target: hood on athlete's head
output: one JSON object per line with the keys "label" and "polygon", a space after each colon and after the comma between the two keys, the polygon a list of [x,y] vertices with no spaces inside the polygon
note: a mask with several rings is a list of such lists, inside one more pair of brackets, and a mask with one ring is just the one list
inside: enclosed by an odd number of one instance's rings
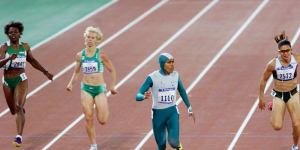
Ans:
{"label": "hood on athlete's head", "polygon": [[167,61],[171,59],[174,59],[172,55],[168,53],[161,53],[158,60],[160,66],[160,70],[164,71],[165,72],[164,66]]}

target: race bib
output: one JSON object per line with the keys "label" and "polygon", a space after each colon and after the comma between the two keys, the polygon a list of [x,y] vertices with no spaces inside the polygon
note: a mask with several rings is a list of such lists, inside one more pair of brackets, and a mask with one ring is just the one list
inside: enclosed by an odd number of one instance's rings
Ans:
{"label": "race bib", "polygon": [[176,91],[172,89],[173,90],[168,90],[164,91],[164,90],[158,92],[158,98],[159,102],[158,100],[159,103],[168,104],[173,103],[173,102],[176,98]]}
{"label": "race bib", "polygon": [[86,62],[82,63],[82,70],[83,72],[88,74],[93,73],[97,73],[98,71],[98,63],[96,62]]}
{"label": "race bib", "polygon": [[13,60],[12,59],[11,67],[16,68],[25,68],[26,57],[19,57],[18,55],[18,57]]}
{"label": "race bib", "polygon": [[276,93],[273,89],[271,92],[271,96],[275,97],[276,95]]}
{"label": "race bib", "polygon": [[23,74],[20,74],[20,76],[22,80],[23,81],[27,79],[27,77],[25,73],[21,73]]}
{"label": "race bib", "polygon": [[294,78],[294,75],[292,71],[294,70],[278,70],[277,73],[277,78],[281,80],[290,80]]}

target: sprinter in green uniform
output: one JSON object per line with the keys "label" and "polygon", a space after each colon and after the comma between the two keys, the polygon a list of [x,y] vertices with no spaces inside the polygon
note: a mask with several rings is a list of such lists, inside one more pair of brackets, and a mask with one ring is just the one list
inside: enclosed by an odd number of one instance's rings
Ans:
{"label": "sprinter in green uniform", "polygon": [[49,80],[53,80],[53,75],[46,70],[33,56],[31,52],[30,47],[27,43],[19,42],[24,29],[22,22],[13,22],[13,21],[5,26],[4,30],[9,40],[1,46],[0,51],[0,67],[4,69],[3,88],[6,101],[10,110],[11,114],[15,115],[16,113],[17,134],[13,142],[16,147],[20,147],[22,143],[22,138],[23,130],[25,122],[25,111],[24,106],[26,99],[28,85],[27,77],[25,73],[26,60],[36,69],[42,72]]}
{"label": "sprinter in green uniform", "polygon": [[103,75],[104,67],[111,73],[111,83],[108,88],[112,95],[117,93],[115,89],[116,76],[116,72],[114,67],[110,59],[106,56],[102,50],[95,47],[100,43],[103,38],[102,33],[99,28],[94,27],[90,27],[86,28],[84,35],[86,48],[84,49],[76,55],[76,65],[73,74],[67,87],[67,91],[72,91],[73,85],[77,79],[81,71],[83,74],[83,78],[81,84],[81,102],[86,121],[86,130],[91,144],[90,146],[90,150],[97,150],[96,137],[95,129],[93,121],[94,111],[94,104],[95,106],[97,119],[100,124],[104,125],[108,121],[109,112],[107,98],[105,94],[106,90],[106,86]]}

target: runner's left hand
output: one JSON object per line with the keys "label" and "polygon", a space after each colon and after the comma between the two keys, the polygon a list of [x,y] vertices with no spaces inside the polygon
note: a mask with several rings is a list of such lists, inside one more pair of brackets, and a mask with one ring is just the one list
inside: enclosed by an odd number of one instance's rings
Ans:
{"label": "runner's left hand", "polygon": [[190,114],[189,112],[189,117],[193,117],[192,118],[195,124],[195,119],[196,121],[194,113],[192,111]]}
{"label": "runner's left hand", "polygon": [[114,95],[118,93],[115,89],[110,89],[111,94]]}

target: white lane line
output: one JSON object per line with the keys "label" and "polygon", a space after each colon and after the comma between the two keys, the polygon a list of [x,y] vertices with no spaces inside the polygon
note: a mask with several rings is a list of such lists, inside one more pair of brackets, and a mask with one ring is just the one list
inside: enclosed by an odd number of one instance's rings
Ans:
{"label": "white lane line", "polygon": [[[235,135],[235,136],[229,146],[227,150],[232,150],[237,142],[239,138],[249,121],[256,110],[256,106],[257,107],[259,103],[259,99],[257,98],[255,102],[251,108],[243,122]],[[292,47],[293,46],[298,38],[299,38],[300,32],[300,27],[299,27],[291,42]],[[272,76],[268,79],[264,93],[266,93],[266,92],[270,86],[273,80]]]}
{"label": "white lane line", "polygon": [[[239,29],[234,35],[223,47],[214,57],[205,68],[197,77],[187,89],[187,93],[189,93],[204,76],[211,68],[217,61],[227,50],[232,44],[240,35],[248,26],[254,19],[257,15],[267,3],[268,1],[269,0],[265,0],[264,2],[260,4],[257,8],[251,15],[247,20]],[[151,136],[153,133],[153,129],[151,129],[146,135],[143,139],[137,146],[135,149],[136,150],[140,150],[142,147]],[[178,98],[177,105],[179,105],[182,101],[181,97],[179,100]]]}
{"label": "white lane line", "polygon": [[57,37],[65,32],[69,30],[80,23],[86,20],[92,16],[104,10],[117,2],[119,1],[117,0],[113,0],[95,10],[92,12],[88,14],[82,18],[71,24],[64,28],[58,32],[47,38],[41,42],[40,42],[32,47],[32,51],[36,49],[42,45]]}
{"label": "white lane line", "polygon": [[[169,1],[170,0],[163,0],[161,1],[153,7],[139,17],[130,23],[122,29],[113,35],[97,47],[102,47],[119,36],[123,33],[127,31],[128,29],[132,27],[138,23],[143,19],[158,9],[163,5]],[[66,133],[72,128],[80,121],[84,118],[84,115],[82,114],[75,120],[66,128],[60,133],[50,142],[44,147],[43,146],[43,150],[47,150],[49,148],[57,141]],[[61,76],[65,73],[71,69],[75,66],[75,63],[73,63],[71,64],[58,74],[55,77],[55,79]],[[123,84],[121,80],[116,86],[117,89],[122,84]],[[112,94],[109,92],[105,95],[109,96]],[[44,82],[45,86],[50,83],[46,82],[48,83],[45,83]],[[128,79],[130,78],[129,76]]]}
{"label": "white lane line", "polygon": [[[66,27],[58,32],[47,38],[41,42],[37,44],[32,47],[31,46],[32,51],[36,50],[37,48],[53,39],[67,31],[73,27],[84,21],[90,17],[102,11],[107,8],[113,4],[114,4],[119,1],[117,0],[113,0],[99,8],[92,12],[80,19]],[[29,93],[26,98],[28,99],[30,97],[39,91],[46,86],[51,83],[48,79],[47,81],[46,81],[42,84]],[[2,117],[9,112],[9,109],[7,108],[0,113],[0,118]],[[70,66],[67,66],[62,72],[64,73],[69,70],[65,70],[67,69],[71,69]],[[61,73],[61,71],[58,75],[54,76],[53,80],[55,80]]]}

